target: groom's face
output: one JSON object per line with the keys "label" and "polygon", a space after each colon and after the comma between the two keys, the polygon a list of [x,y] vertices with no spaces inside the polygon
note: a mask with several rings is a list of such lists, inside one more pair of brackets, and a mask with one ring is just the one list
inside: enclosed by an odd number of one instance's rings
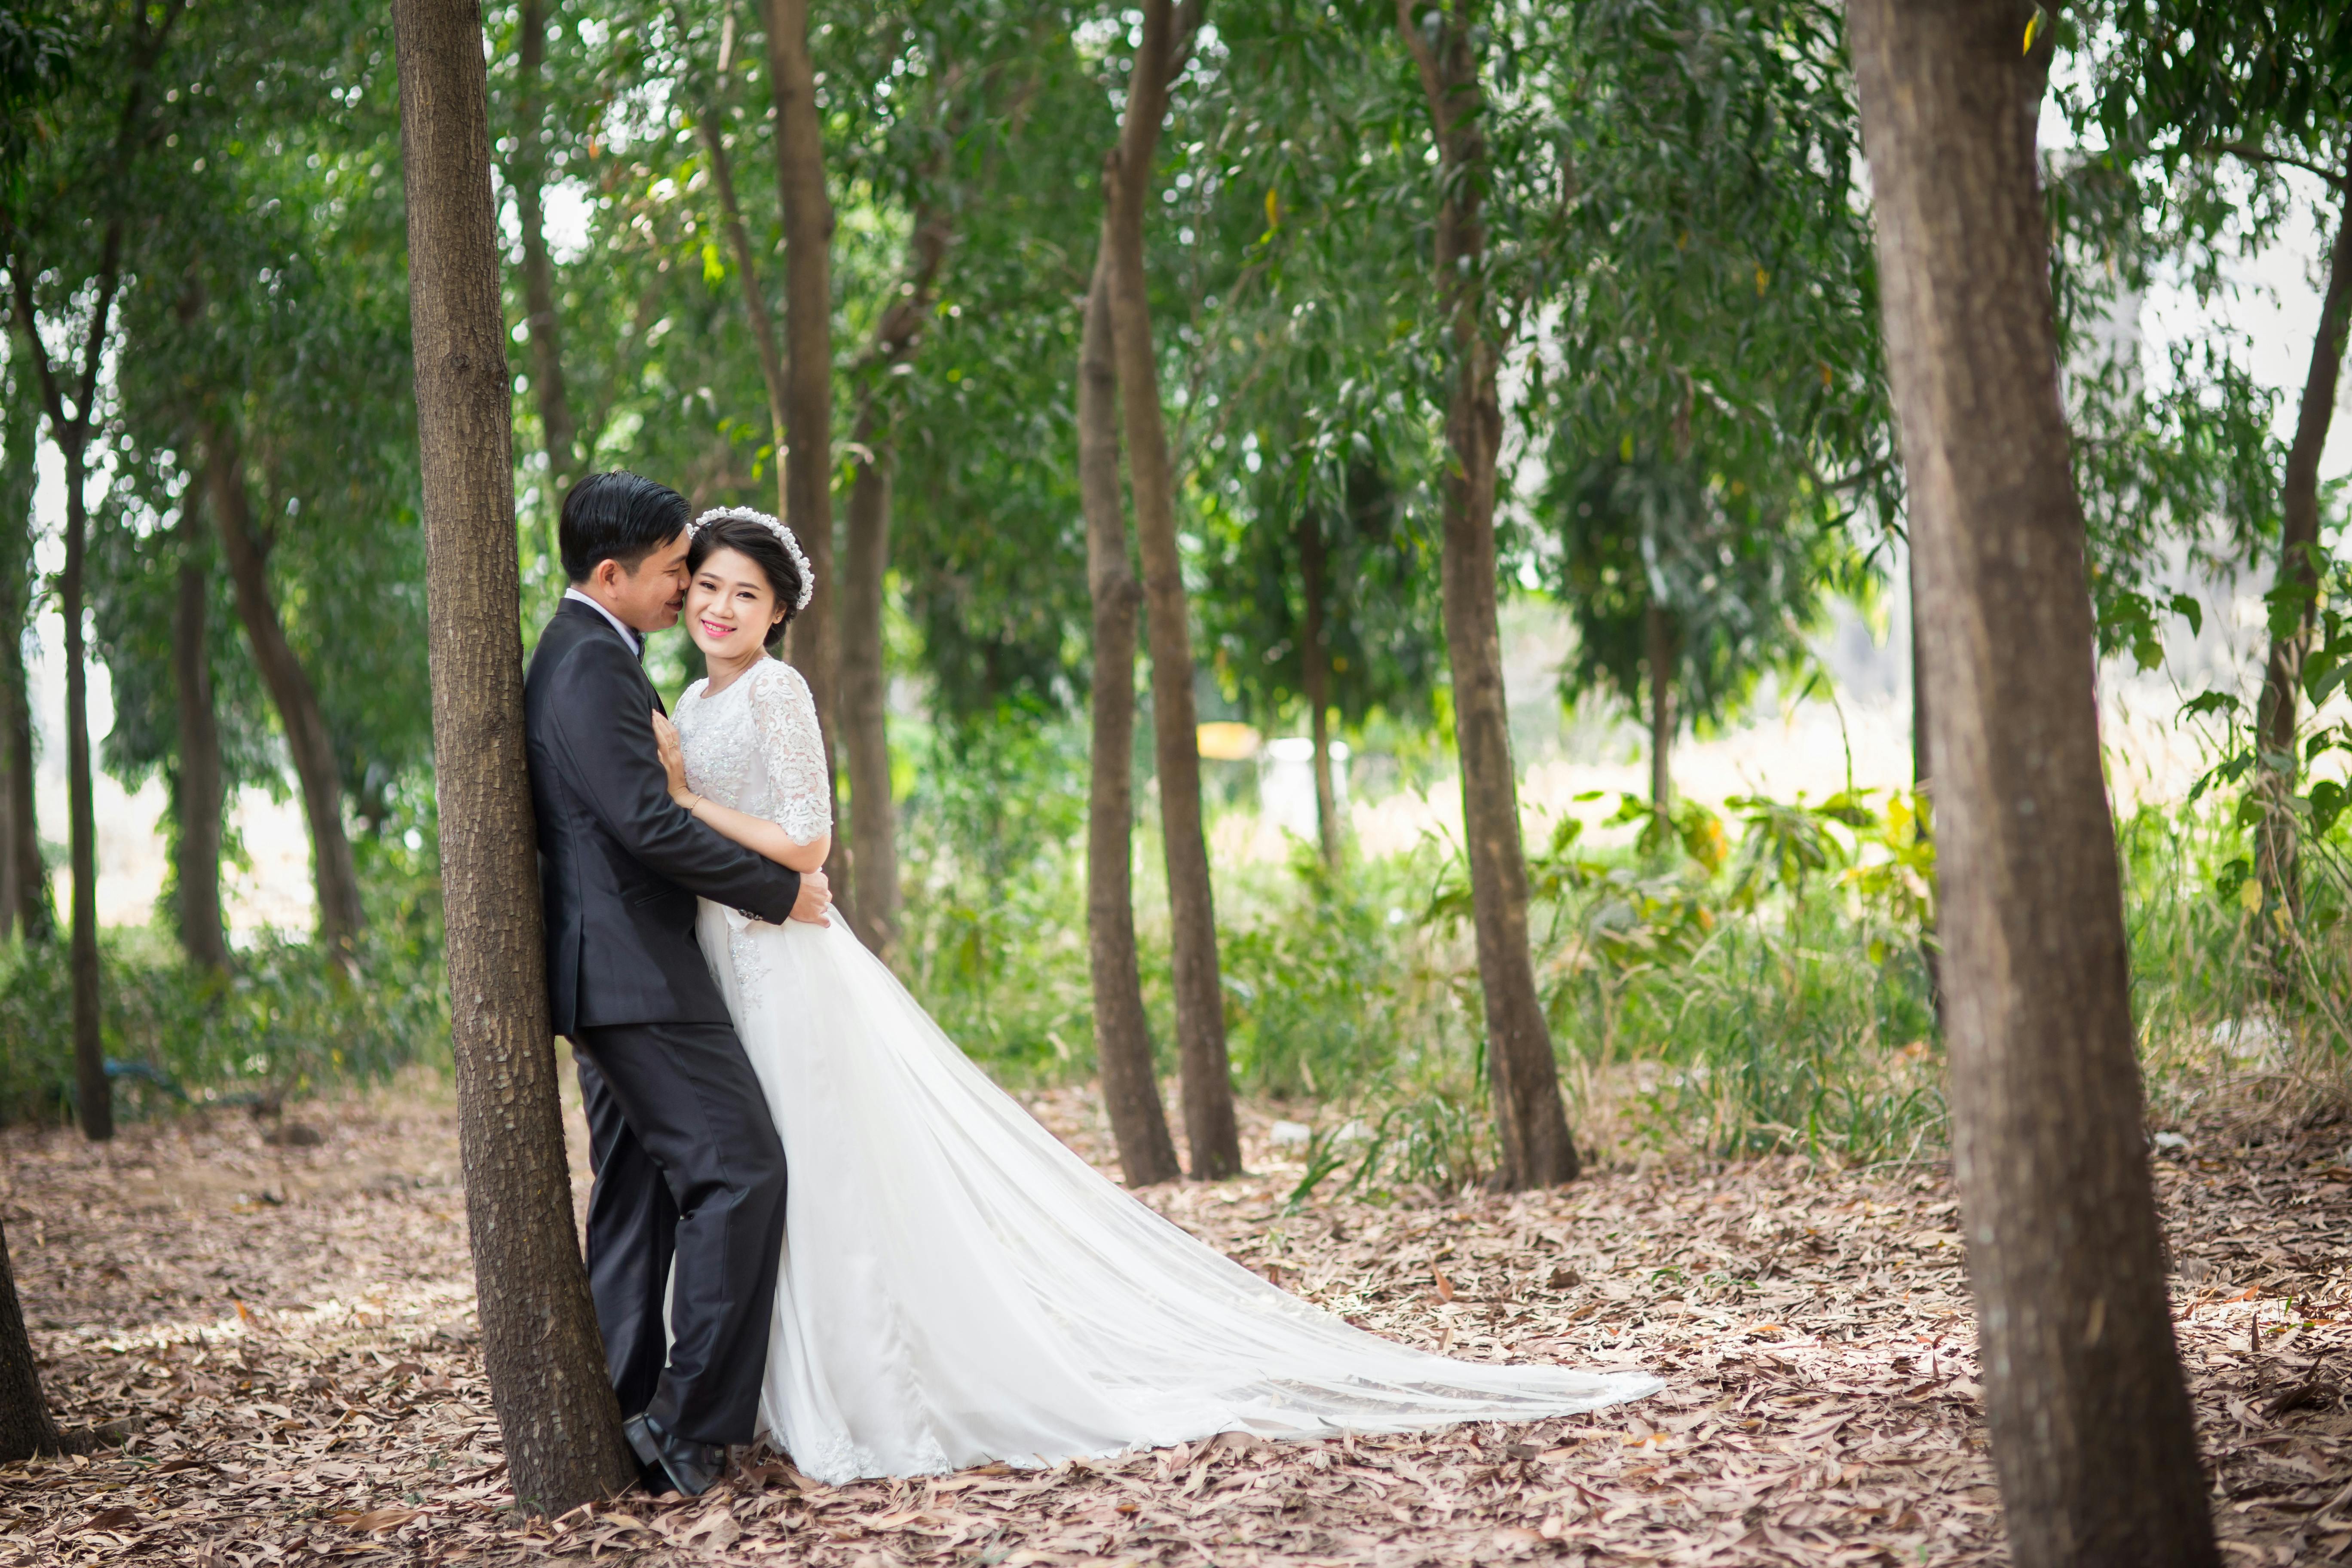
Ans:
{"label": "groom's face", "polygon": [[683,529],[672,541],[651,551],[632,572],[609,560],[599,564],[599,574],[607,574],[608,607],[626,624],[642,633],[658,632],[677,624],[689,578],[686,563],[691,537]]}

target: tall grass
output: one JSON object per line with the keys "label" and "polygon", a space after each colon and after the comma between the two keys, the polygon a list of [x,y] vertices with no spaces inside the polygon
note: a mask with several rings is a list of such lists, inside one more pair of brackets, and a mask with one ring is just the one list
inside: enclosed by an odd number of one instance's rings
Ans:
{"label": "tall grass", "polygon": [[[232,973],[215,975],[187,966],[175,941],[153,928],[115,928],[100,935],[101,1036],[120,1114],[133,1118],[187,1104],[283,1100],[332,1085],[380,1082],[412,1062],[446,1060],[448,1026],[437,879],[430,851],[404,851],[373,846],[365,859],[369,932],[355,963],[297,939],[273,934],[239,952]],[[0,1121],[61,1120],[72,1114],[74,1089],[69,972],[63,940],[0,942]]]}
{"label": "tall grass", "polygon": [[[214,976],[187,967],[172,943],[143,927],[106,931],[101,940],[102,1037],[120,1110],[131,1118],[173,1105],[241,1100],[282,1100],[332,1084],[379,1082],[411,1062],[446,1053],[446,994],[436,965],[422,973],[373,950],[358,976],[314,945],[272,938],[242,952],[233,973]],[[0,1120],[60,1120],[71,1115],[73,1095],[69,980],[62,944],[11,942],[0,948]]]}
{"label": "tall grass", "polygon": [[[1917,800],[1904,795],[1848,794],[1817,803],[1738,799],[1722,816],[1686,805],[1662,823],[1640,801],[1621,804],[1614,843],[1568,820],[1529,860],[1534,958],[1572,1121],[1590,1158],[1791,1153],[1850,1163],[1934,1156],[1944,1147],[1943,1060],[1931,988],[1933,847]],[[1216,889],[1228,1035],[1236,1090],[1313,1128],[1308,1180],[1375,1194],[1457,1192],[1496,1168],[1469,893],[1458,856],[1434,837],[1406,853],[1329,868],[1303,843],[1285,865],[1221,869]],[[1007,1083],[1076,1081],[1095,1071],[1083,864],[1083,738],[1066,726],[1000,726],[952,753],[930,740],[902,834],[908,883],[898,970],[950,1037]],[[2250,827],[2242,810],[2210,801],[2137,811],[2119,826],[2137,1019],[2153,1091],[2161,1104],[2194,1099],[2221,1075],[2264,1077],[2308,1100],[2337,1099],[2352,1053],[2352,962],[2341,920],[2352,900],[2344,823],[2305,836],[2300,902],[2283,910],[2248,875]],[[107,1049],[127,1111],[372,1080],[447,1049],[437,902],[426,851],[418,864],[375,868],[370,943],[357,973],[296,941],[256,945],[228,977],[193,974],[166,939],[143,930],[108,932],[103,946]],[[70,1029],[61,948],[0,945],[0,1118],[60,1117],[71,1102]],[[1148,819],[1138,831],[1136,900],[1147,1010],[1163,1076],[1175,1071],[1164,903]]]}
{"label": "tall grass", "polygon": [[2150,1090],[2160,1110],[2184,1110],[2222,1079],[2302,1102],[2305,1110],[2344,1101],[2352,1054],[2352,959],[2343,918],[2352,906],[2352,867],[2342,821],[2299,836],[2297,892],[2290,900],[2264,889],[2252,872],[2252,813],[2223,802],[2167,809],[2143,808],[2124,820],[2118,833],[2133,962],[2134,1006]]}

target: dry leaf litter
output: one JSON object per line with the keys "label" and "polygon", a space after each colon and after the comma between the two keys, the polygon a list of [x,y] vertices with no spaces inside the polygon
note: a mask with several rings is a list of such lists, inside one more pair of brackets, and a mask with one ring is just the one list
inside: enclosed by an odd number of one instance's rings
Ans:
{"label": "dry leaf litter", "polygon": [[[57,1130],[0,1131],[0,1206],[52,1403],[65,1425],[138,1424],[119,1448],[0,1468],[0,1563],[171,1562],[221,1568],[303,1563],[808,1563],[824,1568],[1138,1563],[1977,1563],[2006,1561],[1981,1419],[1954,1196],[1942,1167],[1837,1173],[1792,1160],[1605,1172],[1551,1194],[1393,1202],[1320,1201],[1284,1213],[1298,1169],[1247,1116],[1248,1179],[1147,1190],[1142,1199],[1248,1266],[1375,1331],[1458,1356],[1649,1369],[1669,1381],[1664,1396],[1570,1421],[1276,1446],[1235,1436],[1112,1460],[828,1488],[799,1476],[784,1457],[742,1450],[732,1479],[695,1502],[633,1494],[546,1522],[515,1515],[479,1356],[452,1110],[446,1090],[425,1081],[296,1112],[325,1136],[315,1147],[232,1113],[131,1126],[109,1147]],[[2343,1125],[2288,1131],[2215,1122],[2160,1133],[2158,1165],[2176,1269],[2174,1299],[2220,1524],[2235,1563],[2341,1561],[2352,1544],[2352,1423],[2344,1392],[2352,1338],[2352,1154]],[[1042,1121],[1099,1165],[1110,1153],[1097,1101],[1066,1090],[1031,1100]]]}

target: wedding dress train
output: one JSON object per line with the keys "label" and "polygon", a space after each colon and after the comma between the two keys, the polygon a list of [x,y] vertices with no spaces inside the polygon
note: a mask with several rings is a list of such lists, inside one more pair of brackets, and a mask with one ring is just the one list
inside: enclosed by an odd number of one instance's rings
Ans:
{"label": "wedding dress train", "polygon": [[[790,1161],[786,1237],[761,1406],[761,1428],[809,1475],[835,1485],[865,1476],[934,1473],[999,1459],[1024,1465],[1187,1441],[1228,1429],[1276,1437],[1541,1419],[1641,1397],[1664,1386],[1649,1375],[1442,1359],[1360,1331],[1259,1278],[1164,1219],[1068,1151],[973,1065],[844,925],[766,925],[704,902],[698,929]],[[828,799],[814,712],[799,673],[767,660],[712,698],[698,682],[678,704],[689,778],[697,792],[776,822],[803,844],[828,829]]]}

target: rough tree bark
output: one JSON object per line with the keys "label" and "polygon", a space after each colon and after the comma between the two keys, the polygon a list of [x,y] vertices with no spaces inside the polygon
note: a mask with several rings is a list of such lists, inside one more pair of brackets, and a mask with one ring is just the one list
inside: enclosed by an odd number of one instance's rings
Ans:
{"label": "rough tree bark", "polygon": [[1141,45],[1135,55],[1118,144],[1107,164],[1107,226],[1114,355],[1147,608],[1155,744],[1163,841],[1171,907],[1173,983],[1184,1119],[1194,1179],[1218,1179],[1240,1173],[1241,1156],[1231,1088],[1211,881],[1203,830],[1188,606],[1176,534],[1174,478],[1160,396],[1148,296],[1143,236],[1154,155],[1172,83],[1201,23],[1202,6],[1145,0]]}
{"label": "rough tree bark", "polygon": [[20,254],[9,256],[18,341],[36,374],[51,435],[63,458],[66,497],[65,559],[59,595],[65,631],[69,847],[72,878],[69,964],[77,1107],[82,1130],[91,1141],[110,1140],[113,1131],[110,1086],[105,1072],[100,1018],[100,961],[96,931],[94,792],[89,728],[85,624],[88,524],[86,489],[88,447],[95,432],[97,390],[120,275],[125,223],[118,216],[107,227],[80,369],[73,389],[73,415],[67,416],[64,390],[37,331],[31,263]]}
{"label": "rough tree bark", "polygon": [[575,1231],[546,996],[534,833],[524,750],[519,570],[511,473],[511,414],[490,178],[482,37],[473,0],[395,0],[415,373],[427,552],[430,657],[441,858],[461,1152],[486,1363],[516,1497],[524,1508],[551,1516],[616,1492],[634,1479]]}
{"label": "rough tree bark", "polygon": [[2296,426],[2283,472],[2281,549],[2274,592],[2299,596],[2303,608],[2292,628],[2271,642],[2258,708],[2257,731],[2260,767],[2255,788],[2267,807],[2258,837],[2257,868],[2272,908],[2284,910],[2289,922],[2300,917],[2302,903],[2295,824],[2291,803],[2297,779],[2296,744],[2302,667],[2317,612],[2319,526],[2318,468],[2330,430],[2340,374],[2347,317],[2352,314],[2352,168],[2347,168],[2344,199]]}
{"label": "rough tree bark", "polygon": [[1326,547],[1319,519],[1310,509],[1302,515],[1297,529],[1302,595],[1301,641],[1301,687],[1309,710],[1313,772],[1317,798],[1319,848],[1327,868],[1337,869],[1342,855],[1342,835],[1330,750],[1329,716],[1330,655],[1325,644],[1323,623],[1326,585]]}
{"label": "rough tree bark", "polygon": [[516,196],[523,254],[522,279],[532,366],[531,382],[541,417],[549,476],[549,510],[552,515],[574,475],[576,425],[570,406],[563,368],[560,314],[556,304],[554,268],[545,235],[543,196],[545,157],[541,138],[547,0],[520,0],[517,16],[517,60],[515,150],[507,168],[508,181]]}
{"label": "rough tree bark", "polygon": [[8,1258],[5,1231],[0,1229],[0,1464],[12,1464],[37,1455],[62,1452],[63,1437],[47,1404]]}
{"label": "rough tree bark", "polygon": [[220,871],[225,797],[222,754],[215,702],[207,632],[210,576],[197,510],[200,494],[193,486],[184,500],[175,601],[172,628],[178,755],[174,783],[177,841],[173,847],[176,912],[181,941],[190,963],[201,968],[224,973],[231,964],[223,915]]}
{"label": "rough tree bark", "polygon": [[315,689],[285,634],[268,586],[265,542],[255,531],[240,442],[230,416],[215,409],[205,417],[201,434],[206,491],[247,643],[278,713],[298,778],[313,850],[313,867],[321,942],[348,959],[355,954],[365,920],[353,854],[343,823],[341,777],[331,738]]}
{"label": "rough tree bark", "polygon": [[[771,88],[776,110],[775,157],[786,250],[785,330],[786,354],[785,445],[779,452],[787,521],[809,561],[815,582],[814,595],[788,632],[787,653],[812,689],[827,760],[827,785],[835,821],[840,820],[834,762],[838,740],[839,656],[831,487],[832,351],[829,245],[835,220],[825,187],[822,130],[808,40],[808,0],[764,0]],[[837,834],[825,869],[844,917],[856,928],[858,921],[850,843]]]}
{"label": "rough tree bark", "polygon": [[1424,33],[1412,0],[1397,0],[1398,26],[1418,66],[1440,157],[1434,266],[1440,300],[1452,331],[1454,361],[1446,423],[1450,458],[1444,484],[1441,590],[1454,698],[1478,962],[1486,1015],[1490,1077],[1505,1155],[1499,1180],[1516,1187],[1549,1186],[1576,1178],[1581,1164],[1565,1120],[1550,1037],[1535,985],[1528,926],[1528,893],[1499,648],[1495,510],[1501,426],[1497,351],[1490,336],[1481,275],[1485,237],[1480,209],[1487,161],[1475,38],[1483,31],[1474,0],[1459,0],[1435,16],[1434,37]]}
{"label": "rough tree bark", "polygon": [[1129,1188],[1175,1180],[1181,1173],[1161,1104],[1140,985],[1132,900],[1132,779],[1135,709],[1133,675],[1142,591],[1132,574],[1120,488],[1118,386],[1108,284],[1109,246],[1107,232],[1098,252],[1085,310],[1076,393],[1079,483],[1086,526],[1094,646],[1087,869],[1089,955],[1098,1064],[1106,1108]]}
{"label": "rough tree bark", "polygon": [[34,786],[37,763],[22,641],[29,616],[36,462],[40,408],[37,387],[22,363],[12,367],[0,438],[0,939],[13,931],[28,941],[47,937],[53,925],[47,879],[39,850]]}
{"label": "rough tree bark", "polygon": [[2050,58],[2047,36],[2021,56],[2031,1],[1852,0],[1848,18],[1874,197],[1889,366],[1907,473],[1937,783],[1954,1145],[1993,1450],[2011,1549],[2020,1568],[2083,1564],[2211,1565],[2217,1560],[2185,1387],[2177,1359],[2144,1139],[2115,837],[2101,770],[2082,512],[2072,485],[2033,138]]}

